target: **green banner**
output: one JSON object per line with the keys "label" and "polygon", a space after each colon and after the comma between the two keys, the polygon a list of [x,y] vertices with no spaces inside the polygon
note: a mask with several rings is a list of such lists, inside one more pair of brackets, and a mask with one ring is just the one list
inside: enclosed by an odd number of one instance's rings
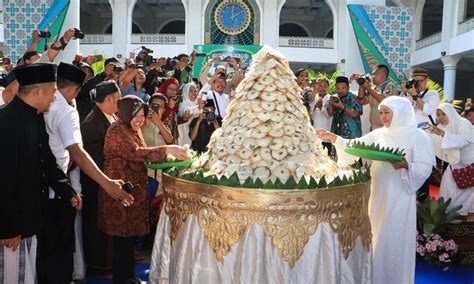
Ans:
{"label": "green banner", "polygon": [[[203,56],[198,56],[195,64],[193,70],[193,77],[198,78],[204,65],[205,65],[207,61],[217,56],[223,56],[225,59],[227,56],[231,56],[240,60],[244,60],[247,66],[250,66],[252,55],[256,53],[260,50],[261,46],[243,45],[194,45],[194,49],[198,51]],[[226,65],[228,62],[222,61],[214,64],[210,69],[209,76],[211,76],[218,65]]]}

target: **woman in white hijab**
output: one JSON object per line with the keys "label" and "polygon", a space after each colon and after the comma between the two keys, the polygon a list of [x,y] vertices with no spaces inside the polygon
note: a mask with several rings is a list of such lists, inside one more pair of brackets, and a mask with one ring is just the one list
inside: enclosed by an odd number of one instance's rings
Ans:
{"label": "woman in white hijab", "polygon": [[183,86],[182,90],[183,98],[183,102],[179,105],[178,115],[181,117],[185,116],[186,113],[190,113],[191,116],[185,123],[179,124],[178,129],[179,133],[178,144],[182,146],[186,144],[191,145],[191,140],[189,136],[190,131],[189,126],[192,120],[199,115],[201,111],[200,108],[198,96],[198,91],[197,86],[193,83],[188,83]]}
{"label": "woman in white hijab", "polygon": [[432,125],[430,136],[433,142],[436,155],[441,159],[451,164],[446,170],[443,175],[440,187],[440,196],[446,200],[451,198],[451,202],[448,211],[462,204],[462,208],[458,211],[460,215],[467,215],[471,212],[474,212],[474,187],[459,189],[452,175],[452,169],[464,168],[474,163],[474,129],[471,123],[467,119],[463,118],[459,115],[451,104],[440,104],[436,111],[437,117],[440,123],[437,127]]}
{"label": "woman in white hijab", "polygon": [[[402,149],[405,154],[404,160],[400,162],[388,161],[373,161],[371,168],[371,196],[369,202],[369,216],[371,221],[373,240],[374,265],[373,270],[373,283],[414,283],[416,248],[416,191],[431,174],[432,167],[436,163],[433,149],[427,134],[417,128],[414,112],[410,103],[407,99],[393,96],[385,99],[379,104],[379,112],[381,120],[384,126],[354,140],[365,142],[366,144],[379,143],[381,147],[389,147]],[[318,128],[317,133],[320,138],[329,140],[335,144],[339,159],[337,163],[346,164],[353,163],[357,158],[345,153],[344,149],[349,141],[324,130]]]}

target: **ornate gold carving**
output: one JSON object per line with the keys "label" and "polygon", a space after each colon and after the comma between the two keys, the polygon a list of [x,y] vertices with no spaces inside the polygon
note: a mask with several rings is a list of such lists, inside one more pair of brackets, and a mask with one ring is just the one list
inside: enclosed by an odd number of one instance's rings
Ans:
{"label": "ornate gold carving", "polygon": [[165,212],[169,217],[171,228],[170,236],[172,244],[179,235],[179,231],[189,215],[195,215],[219,262],[228,254],[232,245],[238,242],[241,235],[245,233],[249,225],[260,224],[266,235],[272,239],[272,243],[277,247],[282,258],[292,267],[303,253],[304,248],[311,235],[315,233],[320,223],[327,222],[337,236],[342,248],[343,254],[347,258],[355,243],[356,239],[360,236],[364,245],[368,249],[371,242],[371,231],[368,213],[368,199],[370,194],[369,183],[365,184],[318,190],[259,190],[234,188],[197,183],[174,178],[163,174],[163,187],[166,204]]}

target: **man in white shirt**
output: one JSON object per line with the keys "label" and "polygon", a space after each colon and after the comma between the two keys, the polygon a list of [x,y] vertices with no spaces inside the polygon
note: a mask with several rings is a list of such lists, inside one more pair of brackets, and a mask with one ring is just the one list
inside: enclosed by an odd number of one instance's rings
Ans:
{"label": "man in white shirt", "polygon": [[412,76],[413,87],[408,89],[406,85],[408,82],[402,82],[402,91],[401,95],[409,98],[413,105],[417,122],[419,125],[423,123],[433,124],[436,116],[436,109],[439,105],[439,97],[437,91],[428,89],[427,84],[429,79],[427,70],[420,68],[418,68],[413,71]]}
{"label": "man in white shirt", "polygon": [[213,100],[216,109],[214,113],[222,119],[226,116],[226,109],[230,102],[230,96],[224,93],[226,86],[226,79],[225,75],[219,75],[213,80],[211,89],[207,93],[207,95],[205,99]]}
{"label": "man in white shirt", "polygon": [[[124,206],[129,206],[133,201],[133,197],[121,189],[123,181],[110,179],[102,173],[87,152],[83,149],[78,111],[70,105],[79,92],[85,77],[85,73],[76,67],[70,64],[61,63],[58,68],[58,74],[56,98],[45,117],[46,129],[49,135],[49,143],[59,165],[65,173],[69,170],[71,159],[86,173],[106,190],[109,195],[117,200],[121,200]],[[50,206],[47,219],[47,239],[54,239],[58,241],[54,244],[48,244],[43,254],[38,260],[38,283],[69,283],[72,276],[72,254],[74,250],[74,244],[72,240],[72,233],[67,235],[67,231],[73,229],[74,215],[64,211],[55,198],[54,193],[50,191]],[[82,270],[76,278],[84,278],[86,272]],[[76,239],[82,234],[79,230]]]}
{"label": "man in white shirt", "polygon": [[[310,95],[310,100],[312,100],[309,105],[310,110],[310,114],[313,122],[313,127],[316,129],[321,128],[330,131],[331,127],[332,117],[328,115],[327,109],[329,102],[330,95],[328,94],[329,84],[328,79],[324,78],[320,78],[314,87],[313,92],[314,96]],[[323,147],[327,149],[329,155],[330,153],[331,145],[330,141],[323,140]]]}

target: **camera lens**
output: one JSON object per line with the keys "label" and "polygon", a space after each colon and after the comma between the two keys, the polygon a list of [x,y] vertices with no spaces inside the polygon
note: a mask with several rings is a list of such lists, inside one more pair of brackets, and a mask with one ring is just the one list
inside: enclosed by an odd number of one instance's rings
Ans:
{"label": "camera lens", "polygon": [[358,79],[356,80],[359,85],[363,85],[366,81],[366,78],[362,77],[358,77],[360,78],[356,78]]}

